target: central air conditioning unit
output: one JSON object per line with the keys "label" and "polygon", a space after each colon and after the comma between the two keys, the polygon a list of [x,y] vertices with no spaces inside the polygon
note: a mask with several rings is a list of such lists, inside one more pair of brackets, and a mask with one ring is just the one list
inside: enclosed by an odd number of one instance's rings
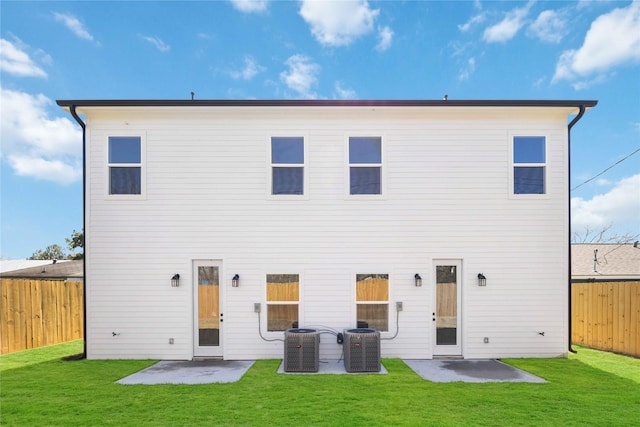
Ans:
{"label": "central air conditioning unit", "polygon": [[284,372],[318,372],[319,368],[319,359],[320,333],[315,329],[292,328],[285,331],[284,350]]}
{"label": "central air conditioning unit", "polygon": [[344,344],[343,342],[345,370],[348,372],[379,372],[381,368],[380,334],[378,330],[366,328],[357,328],[355,329],[344,330]]}

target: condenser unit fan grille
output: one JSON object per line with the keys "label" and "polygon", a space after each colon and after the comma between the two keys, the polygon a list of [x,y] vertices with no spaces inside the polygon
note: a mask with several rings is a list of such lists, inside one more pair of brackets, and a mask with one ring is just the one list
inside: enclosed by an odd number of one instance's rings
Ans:
{"label": "condenser unit fan grille", "polygon": [[319,332],[313,329],[302,329],[297,328],[285,330],[284,357],[284,372],[318,372],[319,368],[319,352],[320,336]]}
{"label": "condenser unit fan grille", "polygon": [[348,372],[379,372],[381,368],[380,355],[380,332],[374,329],[364,328],[344,330],[344,356],[345,370]]}

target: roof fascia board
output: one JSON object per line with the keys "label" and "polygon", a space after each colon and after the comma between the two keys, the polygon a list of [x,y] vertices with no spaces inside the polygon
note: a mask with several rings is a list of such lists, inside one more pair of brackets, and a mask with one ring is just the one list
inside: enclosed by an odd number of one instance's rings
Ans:
{"label": "roof fascia board", "polygon": [[60,100],[56,101],[58,105],[64,108],[68,108],[73,105],[77,107],[573,107],[577,108],[583,105],[587,108],[593,108],[599,101],[591,100],[158,100],[148,100]]}

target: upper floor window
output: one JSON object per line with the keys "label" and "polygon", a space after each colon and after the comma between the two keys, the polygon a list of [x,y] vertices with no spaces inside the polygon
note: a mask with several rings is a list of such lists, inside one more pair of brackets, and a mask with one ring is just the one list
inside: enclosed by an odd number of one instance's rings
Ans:
{"label": "upper floor window", "polygon": [[142,141],[140,136],[123,136],[121,137],[109,137],[108,144],[109,195],[138,195],[142,194]]}
{"label": "upper floor window", "polygon": [[298,323],[299,317],[299,300],[300,286],[298,274],[266,274],[267,328],[268,331],[282,331],[293,327],[293,325]]}
{"label": "upper floor window", "polygon": [[271,195],[304,195],[304,168],[305,158],[303,137],[271,137]]}
{"label": "upper floor window", "polygon": [[546,194],[546,138],[543,136],[513,136],[513,190],[514,194]]}
{"label": "upper floor window", "polygon": [[382,194],[382,137],[350,137],[348,150],[349,164],[349,194],[354,195],[378,195]]}
{"label": "upper floor window", "polygon": [[382,331],[388,331],[389,291],[389,274],[356,274],[356,301],[357,321],[359,325],[363,321],[369,328],[373,328]]}

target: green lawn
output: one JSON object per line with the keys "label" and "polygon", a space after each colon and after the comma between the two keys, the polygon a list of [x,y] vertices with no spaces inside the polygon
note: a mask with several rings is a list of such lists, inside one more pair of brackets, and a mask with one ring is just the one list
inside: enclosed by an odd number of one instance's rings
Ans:
{"label": "green lawn", "polygon": [[132,386],[117,385],[115,381],[150,365],[153,361],[63,361],[59,357],[81,351],[81,343],[76,342],[2,356],[0,360],[0,426],[168,425],[173,426],[227,425],[284,426],[329,425],[344,426],[392,426],[401,425],[424,426],[471,425],[494,426],[638,426],[640,418],[640,360],[584,349],[567,359],[511,359],[506,362],[547,379],[547,384],[505,383],[468,384],[460,383],[437,384],[423,380],[398,359],[383,359],[389,375],[277,375],[279,360],[257,361],[241,381],[233,384]]}

